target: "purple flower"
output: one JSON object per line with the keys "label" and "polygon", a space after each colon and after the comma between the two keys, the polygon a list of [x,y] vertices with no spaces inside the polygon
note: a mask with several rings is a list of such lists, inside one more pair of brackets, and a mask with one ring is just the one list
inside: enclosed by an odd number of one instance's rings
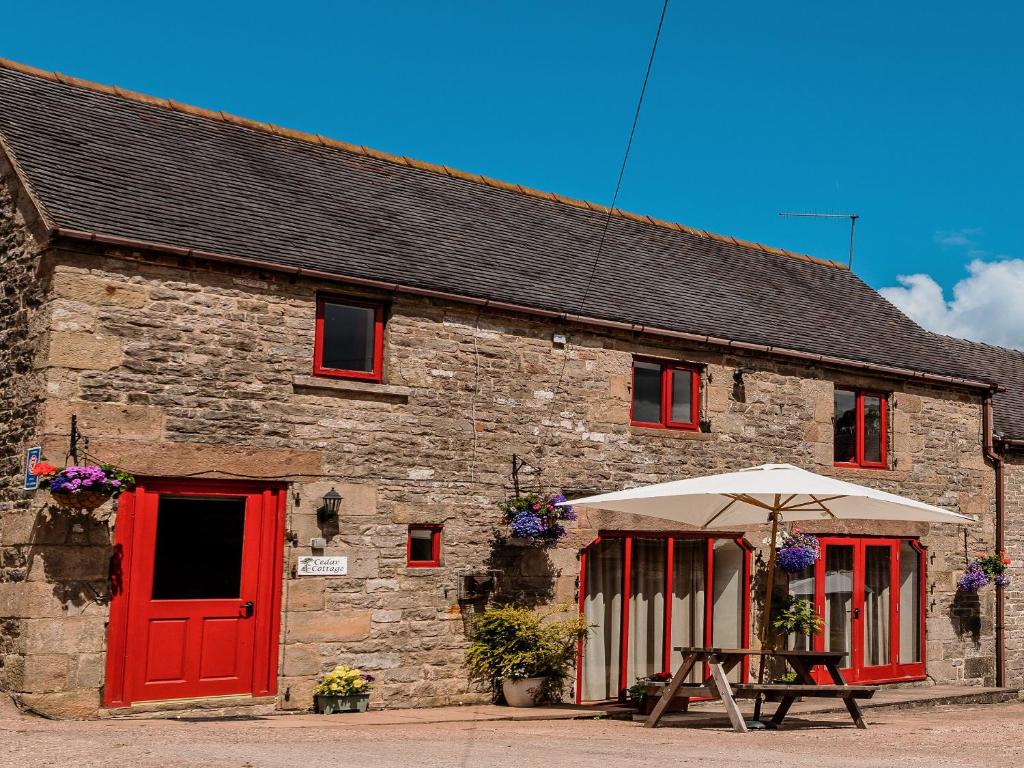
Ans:
{"label": "purple flower", "polygon": [[975,592],[990,583],[989,577],[985,574],[980,565],[976,562],[972,562],[967,568],[958,581],[958,586],[961,591],[968,592]]}
{"label": "purple flower", "polygon": [[998,574],[995,578],[994,584],[998,587],[1004,587],[1009,586],[1010,582],[1010,578],[1002,574]]}
{"label": "purple flower", "polygon": [[544,532],[544,527],[543,523],[532,511],[524,510],[517,515],[511,522],[510,527],[515,536],[523,538],[532,538],[537,537]]}
{"label": "purple flower", "polygon": [[813,550],[803,546],[785,546],[777,551],[777,564],[785,573],[797,573],[813,565],[817,561],[817,556]]}

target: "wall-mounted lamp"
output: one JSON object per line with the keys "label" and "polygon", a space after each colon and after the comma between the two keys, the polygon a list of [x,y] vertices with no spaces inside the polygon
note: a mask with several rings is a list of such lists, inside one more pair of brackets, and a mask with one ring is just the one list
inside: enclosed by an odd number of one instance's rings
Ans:
{"label": "wall-mounted lamp", "polygon": [[317,513],[318,522],[325,522],[330,519],[336,517],[343,497],[333,486],[322,498],[322,504]]}

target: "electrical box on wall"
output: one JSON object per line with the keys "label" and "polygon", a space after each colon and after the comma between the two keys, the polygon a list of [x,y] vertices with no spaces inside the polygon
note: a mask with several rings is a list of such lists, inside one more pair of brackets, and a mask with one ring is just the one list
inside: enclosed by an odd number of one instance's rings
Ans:
{"label": "electrical box on wall", "polygon": [[497,571],[489,570],[483,571],[469,571],[458,574],[458,597],[459,601],[471,602],[484,601],[496,590]]}

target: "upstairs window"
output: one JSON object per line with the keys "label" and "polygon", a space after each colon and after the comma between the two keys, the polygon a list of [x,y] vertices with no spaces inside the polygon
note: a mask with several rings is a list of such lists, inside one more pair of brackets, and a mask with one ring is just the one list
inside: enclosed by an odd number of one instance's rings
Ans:
{"label": "upstairs window", "polygon": [[318,297],[317,301],[314,356],[314,375],[366,380],[380,382],[382,377],[384,305],[350,300]]}
{"label": "upstairs window", "polygon": [[440,548],[442,527],[438,525],[413,525],[408,528],[407,553],[407,567],[440,567]]}
{"label": "upstairs window", "polygon": [[842,389],[837,388],[834,392],[834,461],[837,466],[887,468],[887,398],[884,394]]}
{"label": "upstairs window", "polygon": [[639,360],[633,362],[632,400],[630,422],[634,425],[646,427],[697,430],[699,422],[699,399],[700,373],[694,368],[678,364]]}

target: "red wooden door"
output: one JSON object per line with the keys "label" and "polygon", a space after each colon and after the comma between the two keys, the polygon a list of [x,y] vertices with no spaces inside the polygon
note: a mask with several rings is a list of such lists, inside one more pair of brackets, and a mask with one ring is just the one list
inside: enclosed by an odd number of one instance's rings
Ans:
{"label": "red wooden door", "polygon": [[121,551],[122,589],[112,606],[106,705],[115,706],[143,701],[273,692],[279,589],[281,539],[279,522],[284,499],[278,491],[228,483],[164,483],[141,484],[132,494],[123,496],[118,521],[118,545]]}
{"label": "red wooden door", "polygon": [[[924,598],[924,566],[923,551],[917,543],[907,539],[822,537],[822,555],[815,567],[815,608],[824,621],[824,629],[815,639],[816,650],[842,650],[847,653],[842,664],[847,681],[865,683],[920,679],[925,675],[923,610]],[[816,676],[823,682],[831,682],[824,670],[818,670]]]}

